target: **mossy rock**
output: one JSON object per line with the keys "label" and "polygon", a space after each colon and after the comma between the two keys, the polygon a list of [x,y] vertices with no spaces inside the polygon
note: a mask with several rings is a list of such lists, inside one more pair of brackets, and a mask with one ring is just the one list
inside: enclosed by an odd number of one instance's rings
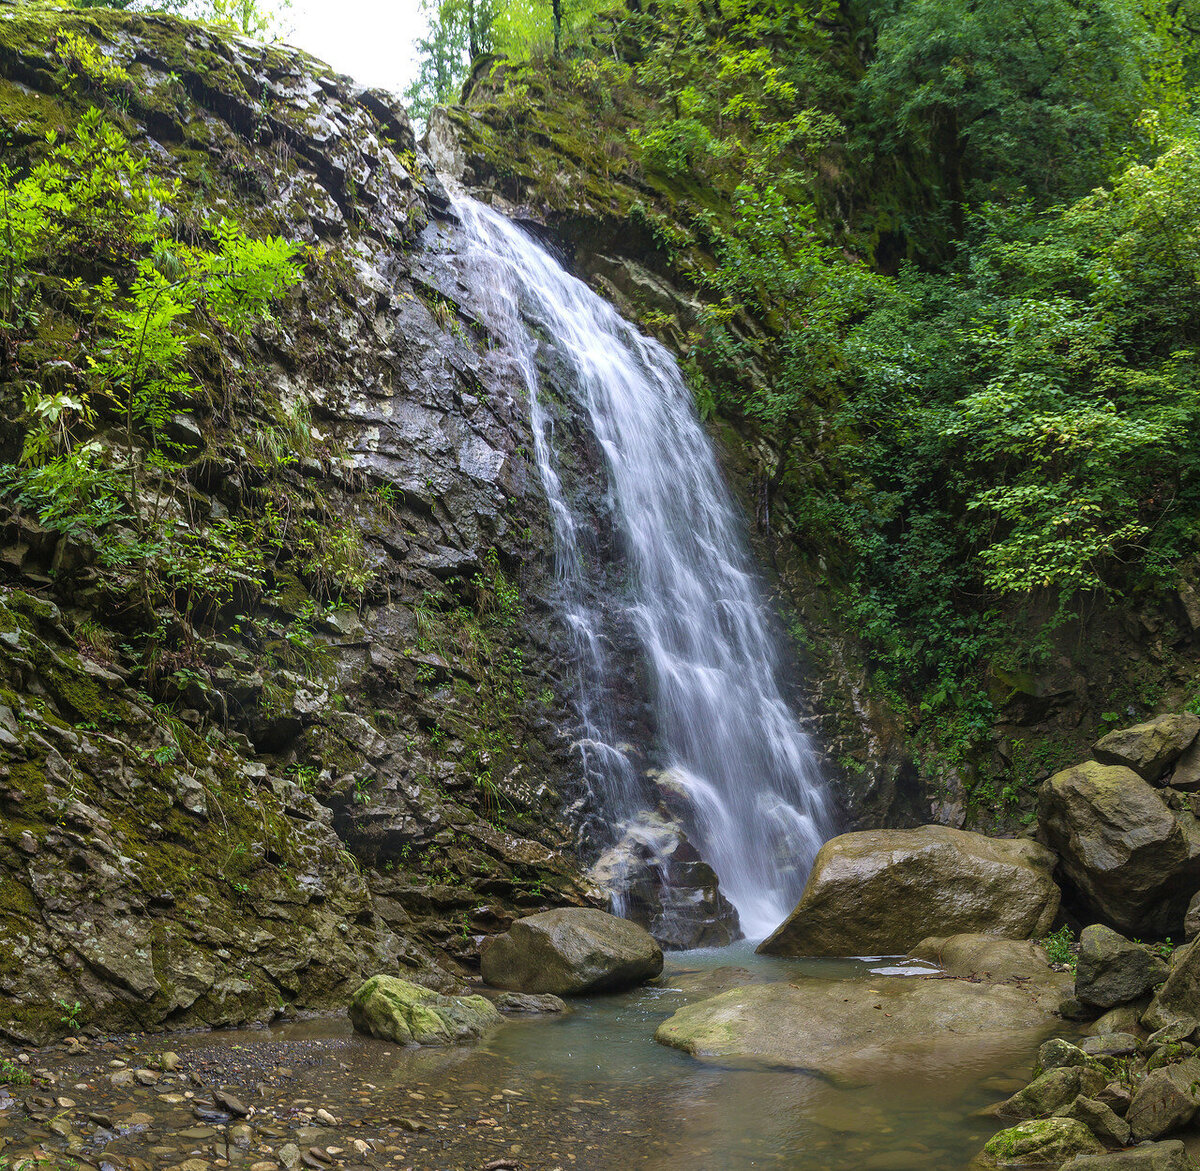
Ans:
{"label": "mossy rock", "polygon": [[349,1009],[350,1020],[357,1031],[383,1040],[405,1045],[443,1045],[476,1039],[503,1020],[492,1003],[481,996],[447,996],[413,983],[385,975],[377,975],[367,980],[354,994]]}
{"label": "mossy rock", "polygon": [[971,1171],[991,1171],[1004,1168],[1060,1167],[1077,1155],[1104,1154],[1105,1148],[1084,1124],[1074,1119],[1056,1117],[1027,1121],[999,1133],[991,1138],[971,1165]]}

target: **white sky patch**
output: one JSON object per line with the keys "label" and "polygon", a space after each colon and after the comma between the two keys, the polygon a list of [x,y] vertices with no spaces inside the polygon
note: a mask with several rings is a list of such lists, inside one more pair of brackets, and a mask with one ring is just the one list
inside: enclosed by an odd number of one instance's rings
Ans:
{"label": "white sky patch", "polygon": [[383,88],[400,95],[416,75],[415,40],[424,32],[425,22],[417,0],[294,0],[292,7],[285,12],[283,22],[286,31],[281,39],[300,48],[344,73],[369,86]]}

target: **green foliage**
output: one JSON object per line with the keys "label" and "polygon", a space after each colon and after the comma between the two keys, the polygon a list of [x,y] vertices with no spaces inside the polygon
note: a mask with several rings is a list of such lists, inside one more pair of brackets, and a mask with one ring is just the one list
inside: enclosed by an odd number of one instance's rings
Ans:
{"label": "green foliage", "polygon": [[[1194,124],[1198,19],[1192,0],[1041,0],[983,5],[970,0],[865,0],[849,5],[665,0],[596,15],[564,66],[516,48],[529,65],[496,67],[480,86],[480,106],[537,177],[539,134],[591,169],[584,198],[618,189],[603,179],[625,175],[630,220],[702,297],[684,363],[702,415],[737,419],[759,460],[760,514],[793,536],[863,643],[874,689],[901,713],[928,769],[975,762],[993,734],[999,664],[1036,674],[1050,659],[1058,627],[1093,608],[1172,584],[1197,547],[1200,508],[1196,393],[1198,140]],[[959,770],[975,799],[1019,820],[1045,761],[1023,758],[995,768]],[[678,324],[651,309],[642,322],[678,345]]]}
{"label": "green foliage", "polygon": [[72,6],[79,9],[104,8],[128,9],[143,11],[175,13],[192,18],[228,25],[244,35],[264,40],[274,39],[282,30],[285,13],[291,5],[291,0],[279,0],[278,4],[267,0],[71,0]]}
{"label": "green foliage", "polygon": [[10,1059],[0,1059],[0,1084],[15,1086],[28,1086],[32,1084],[32,1078],[29,1072],[20,1065]]}
{"label": "green foliage", "polygon": [[[27,428],[19,462],[0,469],[0,484],[18,506],[35,511],[44,525],[72,536],[87,534],[102,566],[135,582],[147,609],[179,592],[219,591],[252,563],[233,522],[220,521],[201,532],[179,507],[176,498],[187,453],[164,433],[171,415],[186,407],[199,390],[188,363],[193,348],[208,330],[243,336],[302,275],[291,245],[280,239],[255,240],[226,218],[208,223],[206,244],[181,244],[168,217],[179,191],[160,182],[100,110],[92,108],[63,141],[51,134],[44,158],[24,176],[0,169],[0,235],[9,245],[0,298],[3,331],[16,353],[43,296],[71,304],[91,335],[86,368],[68,391],[33,384],[26,396]],[[90,282],[65,271],[64,259],[106,273]]]}
{"label": "green foliage", "polygon": [[1060,964],[1069,966],[1074,972],[1076,962],[1074,934],[1068,925],[1064,924],[1058,930],[1039,940],[1044,949],[1051,964]]}
{"label": "green foliage", "polygon": [[979,4],[971,0],[912,0],[898,5],[878,5],[874,56],[861,84],[865,134],[870,134],[883,154],[905,151],[934,169],[940,213],[955,218],[964,199],[973,203],[1023,192],[1052,197],[1080,193],[1104,178],[1108,162],[1123,151],[1136,116],[1155,100],[1148,69],[1159,47],[1138,7],[1127,0],[1031,0],[1018,4]]}

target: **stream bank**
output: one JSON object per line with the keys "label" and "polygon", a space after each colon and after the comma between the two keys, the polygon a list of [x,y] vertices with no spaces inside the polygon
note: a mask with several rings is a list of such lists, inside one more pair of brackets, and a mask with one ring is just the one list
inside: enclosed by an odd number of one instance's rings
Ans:
{"label": "stream bank", "polygon": [[[69,1149],[82,1165],[128,1171],[238,1167],[260,1171],[292,1165],[454,1171],[506,1165],[525,1171],[599,1171],[628,1166],[718,1169],[765,1166],[800,1170],[960,1171],[995,1128],[994,1120],[972,1116],[1028,1080],[1029,1038],[1018,1034],[1008,1044],[957,1047],[950,1063],[916,1051],[878,1080],[829,1078],[735,1061],[701,1062],[653,1041],[656,1028],[680,1008],[736,986],[785,981],[905,982],[934,971],[931,965],[879,960],[780,960],[756,955],[743,943],[730,949],[671,954],[661,981],[625,994],[577,999],[566,1016],[513,1018],[476,1046],[409,1050],[356,1035],[344,1017],[323,1016],[260,1029],[107,1039],[28,1052],[20,1070],[46,1070],[56,1081],[0,1091],[0,1156],[14,1160],[40,1149],[56,1161]],[[212,1090],[226,1090],[252,1114],[240,1119],[213,1097]]]}

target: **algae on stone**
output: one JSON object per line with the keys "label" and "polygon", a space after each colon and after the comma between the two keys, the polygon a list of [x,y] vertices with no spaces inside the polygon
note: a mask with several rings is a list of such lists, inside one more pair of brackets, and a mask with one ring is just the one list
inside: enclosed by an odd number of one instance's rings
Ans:
{"label": "algae on stone", "polygon": [[353,995],[348,1012],[356,1031],[384,1040],[404,1045],[444,1045],[478,1038],[503,1020],[493,1004],[482,996],[447,996],[413,983],[385,975],[377,975],[364,982]]}

